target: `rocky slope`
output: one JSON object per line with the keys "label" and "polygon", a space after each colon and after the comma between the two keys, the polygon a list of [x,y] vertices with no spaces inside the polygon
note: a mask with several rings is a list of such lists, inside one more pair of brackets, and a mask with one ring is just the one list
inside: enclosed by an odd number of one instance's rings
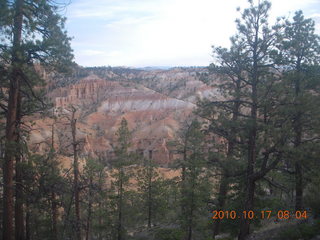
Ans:
{"label": "rocky slope", "polygon": [[[71,142],[69,119],[71,105],[77,108],[77,114],[78,124],[77,135],[82,141],[82,154],[90,154],[102,156],[107,159],[112,159],[115,140],[115,133],[123,117],[128,121],[132,136],[133,143],[130,150],[146,157],[151,157],[162,166],[166,166],[173,160],[174,156],[168,146],[168,142],[175,138],[176,133],[182,125],[192,114],[197,98],[209,97],[217,94],[216,90],[199,81],[199,73],[204,72],[205,68],[176,68],[168,70],[157,70],[147,71],[122,68],[83,68],[71,79],[56,78],[50,82],[48,96],[54,104],[55,115],[59,115],[54,132],[57,146],[67,152]],[[48,148],[46,143],[51,135],[50,127],[54,121],[48,118],[36,120],[37,130],[33,132],[31,139],[34,151],[44,151]]]}

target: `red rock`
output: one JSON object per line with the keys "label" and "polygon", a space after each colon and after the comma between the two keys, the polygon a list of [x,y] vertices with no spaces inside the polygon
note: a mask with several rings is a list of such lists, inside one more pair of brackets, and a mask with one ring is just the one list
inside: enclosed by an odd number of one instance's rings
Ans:
{"label": "red rock", "polygon": [[[84,141],[82,148],[82,154],[97,154],[105,157],[107,161],[113,156],[113,147],[116,142],[115,134],[123,117],[127,119],[132,135],[132,145],[130,150],[146,157],[151,156],[158,163],[164,166],[168,165],[174,158],[168,149],[167,143],[175,138],[176,132],[184,121],[191,115],[195,105],[196,97],[209,96],[213,89],[198,80],[194,71],[176,68],[168,71],[141,71],[137,73],[130,73],[119,76],[114,73],[106,71],[103,78],[92,74],[64,87],[57,88],[48,93],[48,97],[53,101],[55,108],[65,113],[69,105],[77,106],[78,110],[78,137]],[[31,140],[34,151],[43,152],[49,147],[40,141],[48,141],[51,135],[50,124],[53,120],[47,119],[35,120],[39,129],[31,134]],[[66,148],[64,154],[69,151],[67,146],[70,142],[70,127],[67,120],[63,119],[57,124],[56,133],[58,138],[58,132],[65,135],[61,148]],[[140,79],[139,82],[133,79]]]}

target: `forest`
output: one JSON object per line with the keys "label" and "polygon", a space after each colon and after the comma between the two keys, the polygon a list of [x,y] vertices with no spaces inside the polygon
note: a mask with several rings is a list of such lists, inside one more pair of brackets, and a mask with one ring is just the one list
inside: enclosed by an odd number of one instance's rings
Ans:
{"label": "forest", "polygon": [[[199,80],[217,90],[219,95],[212,98],[198,99],[193,112],[176,131],[175,138],[167,144],[177,158],[168,167],[174,174],[170,177],[164,177],[150,150],[147,157],[132,150],[132,131],[129,120],[123,117],[113,137],[114,152],[111,158],[93,151],[84,153],[84,139],[78,136],[82,110],[76,105],[70,105],[65,108],[55,106],[47,94],[56,86],[47,85],[48,78],[59,78],[59,85],[72,84],[70,76],[85,74],[75,62],[63,16],[56,1],[46,0],[0,0],[0,206],[0,240],[72,239],[77,240],[156,240],[277,239],[281,240],[318,239],[320,232],[320,54],[319,36],[315,32],[315,22],[298,11],[290,18],[279,17],[273,24],[268,20],[271,4],[268,0],[258,1],[248,0],[248,9],[238,9],[239,17],[235,20],[236,32],[230,39],[230,48],[212,46],[213,63],[197,74]],[[33,119],[50,118],[50,138],[45,142],[47,151],[37,152],[31,147],[30,138],[35,125]],[[67,169],[59,163],[62,155],[71,163]],[[127,70],[119,68],[113,68],[115,73]],[[88,70],[98,72],[104,70],[92,68]],[[51,73],[45,78],[44,72]]]}

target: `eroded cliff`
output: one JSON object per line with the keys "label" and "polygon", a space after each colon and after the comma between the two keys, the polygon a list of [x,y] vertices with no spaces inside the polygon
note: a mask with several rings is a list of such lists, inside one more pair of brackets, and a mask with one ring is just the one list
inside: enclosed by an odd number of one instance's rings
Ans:
{"label": "eroded cliff", "polygon": [[[71,141],[69,121],[71,105],[76,108],[78,122],[77,135],[82,141],[81,153],[103,156],[107,160],[113,158],[113,150],[116,140],[115,132],[118,128],[122,117],[127,119],[132,135],[132,142],[131,151],[147,158],[151,157],[162,166],[166,166],[173,160],[174,156],[167,144],[174,139],[181,126],[192,114],[197,98],[207,97],[216,94],[216,89],[208,86],[199,80],[198,73],[205,70],[201,68],[178,68],[166,70],[141,71],[126,69],[95,68],[97,69],[87,69],[83,77],[75,77],[73,81],[56,84],[50,84],[51,88],[48,92],[48,96],[54,104],[53,115],[59,116],[55,122],[56,127],[54,131],[56,136],[58,148],[66,154]],[[48,148],[46,142],[51,137],[52,116],[41,119],[35,119],[38,129],[32,132],[31,139],[34,151],[44,151]]]}

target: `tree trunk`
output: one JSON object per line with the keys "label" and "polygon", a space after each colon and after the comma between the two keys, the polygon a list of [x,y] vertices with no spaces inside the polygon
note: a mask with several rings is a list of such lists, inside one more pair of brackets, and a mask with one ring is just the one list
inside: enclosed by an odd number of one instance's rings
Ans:
{"label": "tree trunk", "polygon": [[[195,195],[194,188],[195,190],[195,185],[196,177],[194,176],[192,180],[193,182],[191,188],[192,186],[191,193],[191,197],[190,212],[188,218],[188,223],[187,236],[187,240],[192,240],[193,224],[193,220],[194,216],[193,216],[195,205],[194,200],[195,202],[194,195]],[[192,170],[195,171],[195,169]],[[192,173],[193,175],[195,174],[193,173]]]}
{"label": "tree trunk", "polygon": [[27,199],[26,204],[26,240],[30,240],[31,238],[30,223],[30,216],[29,203]]}
{"label": "tree trunk", "polygon": [[121,240],[122,240],[122,213],[123,195],[123,171],[122,166],[119,171],[119,191],[118,195],[119,199],[118,206],[118,238],[116,239]]}
{"label": "tree trunk", "polygon": [[[302,134],[302,127],[301,120],[302,114],[300,110],[299,109],[300,102],[298,98],[299,98],[301,90],[300,89],[300,83],[301,71],[300,60],[299,60],[296,67],[297,75],[295,81],[295,105],[298,109],[297,108],[296,113],[294,121],[294,131],[295,135],[294,144],[295,149],[299,148],[301,144]],[[295,194],[296,192],[295,199],[295,211],[302,210],[303,204],[303,174],[301,162],[301,159],[296,159],[295,166]]]}
{"label": "tree trunk", "polygon": [[[102,220],[101,214],[99,214],[98,219],[98,224],[99,228],[101,228],[103,223]],[[100,212],[102,207],[101,201],[99,198],[98,208]],[[102,238],[100,229],[97,234],[98,238],[99,239],[101,239]]]}
{"label": "tree trunk", "polygon": [[[258,47],[259,25],[259,15],[257,21],[255,28],[255,38],[254,42],[252,46],[253,50],[253,63],[251,85],[251,95],[250,97],[252,102],[251,109],[249,126],[250,126],[249,132],[248,147],[248,153],[246,183],[246,193],[245,198],[244,211],[248,211],[253,210],[254,193],[255,189],[254,168],[256,160],[256,147],[257,125],[257,120],[258,98],[258,88],[257,88],[259,76],[258,75]],[[242,216],[240,224],[240,232],[237,240],[243,240],[249,235],[250,229],[250,221]]]}
{"label": "tree trunk", "polygon": [[152,210],[152,177],[153,171],[152,173],[151,159],[149,155],[149,159],[148,174],[148,228],[151,228]]}
{"label": "tree trunk", "polygon": [[[227,196],[229,185],[229,176],[228,169],[223,169],[223,172],[220,184],[218,196],[218,211],[224,211],[224,208]],[[232,119],[233,122],[237,121],[239,116],[240,100],[240,98],[241,78],[239,77],[236,83],[236,95],[235,102],[233,106]],[[232,129],[230,135],[231,135],[229,139],[228,140],[227,159],[229,159],[234,153],[235,138],[235,134],[236,130]],[[220,233],[220,229],[221,219],[216,219],[214,223],[213,235],[213,239]]]}
{"label": "tree trunk", "polygon": [[[246,200],[244,210],[245,211],[248,213],[248,211],[253,210],[254,195],[255,189],[255,181],[251,178],[249,178],[249,179],[247,183],[246,197],[245,195]],[[240,232],[238,238],[238,240],[245,240],[248,235],[249,235],[250,231],[250,221],[247,216],[245,218],[243,213],[242,216],[240,226]]]}
{"label": "tree trunk", "polygon": [[[295,166],[295,209],[296,211],[301,210],[302,210],[303,204],[303,173],[302,168],[301,159],[296,159]],[[299,113],[296,117],[296,121],[295,134],[296,134],[294,143],[294,147],[297,148],[301,145],[301,137],[302,133],[301,124],[301,116]]]}
{"label": "tree trunk", "polygon": [[303,180],[302,171],[302,167],[300,163],[298,161],[295,165],[295,188],[296,192],[295,201],[295,210],[297,211],[302,210],[303,190],[303,183],[302,178]]}
{"label": "tree trunk", "polygon": [[[257,132],[256,125],[256,113],[257,115],[256,101],[253,101],[252,111],[252,115],[251,115],[253,123],[252,129],[251,129],[249,138],[248,149],[248,162],[246,180],[246,191],[245,200],[244,211],[248,211],[253,210],[253,205],[255,186],[255,179],[253,178],[254,172],[254,167],[256,159],[256,130]],[[238,240],[244,240],[249,233],[250,223],[249,219],[241,218],[240,229]],[[256,91],[254,88],[253,90],[253,94],[254,96]],[[255,99],[256,97],[252,98]]]}
{"label": "tree trunk", "polygon": [[[218,208],[215,210],[220,211],[224,211],[225,202],[228,189],[228,176],[227,178],[226,174],[223,174],[220,184],[218,196]],[[220,233],[220,225],[221,221],[219,218],[215,220],[214,225],[213,238]]]}
{"label": "tree trunk", "polygon": [[52,222],[52,229],[53,239],[56,240],[58,239],[57,222],[58,220],[58,212],[56,200],[56,195],[54,191],[52,191],[51,196],[51,206]]}
{"label": "tree trunk", "polygon": [[22,0],[16,0],[13,35],[12,69],[11,79],[10,80],[9,97],[8,108],[6,122],[6,134],[5,138],[6,140],[4,164],[3,165],[3,178],[4,182],[3,197],[3,239],[7,240],[11,240],[15,237],[14,230],[14,183],[13,179],[14,167],[15,149],[14,149],[17,133],[17,116],[21,77],[19,72],[21,61],[21,57],[22,53],[20,51],[23,16],[23,10],[22,12],[24,1]]}
{"label": "tree trunk", "polygon": [[76,138],[76,124],[77,120],[75,117],[76,110],[73,106],[72,109],[72,116],[71,120],[72,136],[72,141],[74,160],[74,194],[75,204],[76,224],[76,236],[77,240],[81,240],[81,228],[80,207],[79,178],[79,166],[78,159],[77,146],[78,144]]}
{"label": "tree trunk", "polygon": [[[187,153],[187,136],[185,136],[184,142],[183,155],[183,159],[181,173],[181,191],[182,197],[185,193],[186,195],[186,189],[187,185],[186,180],[186,171]],[[186,222],[186,223],[188,222],[188,218],[186,206],[184,199],[181,202],[181,211],[183,218]],[[182,229],[186,232],[185,235],[186,239],[188,236],[188,229],[187,227],[184,229]]]}
{"label": "tree trunk", "polygon": [[[56,197],[55,188],[53,185],[51,195],[51,211],[52,217],[51,215],[52,225],[52,231],[53,239],[56,240],[58,239],[57,225],[58,217],[58,213],[57,202]],[[54,147],[54,122],[52,126],[52,127],[51,152],[53,155]],[[54,163],[50,163],[52,164],[52,168],[51,170],[53,175],[54,173]],[[51,156],[52,158],[53,161],[53,156]]]}
{"label": "tree trunk", "polygon": [[[102,172],[100,170],[99,175],[99,190],[100,188],[102,192],[103,190],[103,183],[102,179],[104,179],[103,176]],[[98,217],[98,225],[100,229],[102,227],[104,222],[103,222],[101,214],[99,214]],[[99,196],[98,204],[98,208],[100,212],[103,207],[104,210],[104,204],[101,203],[101,201],[102,201],[100,197]],[[98,231],[98,235],[97,233],[98,239],[101,239],[102,238],[101,233],[101,231]],[[99,156],[100,164],[101,162],[100,158]]]}
{"label": "tree trunk", "polygon": [[15,209],[15,236],[16,240],[25,240],[24,231],[24,210],[23,205],[24,201],[23,186],[23,169],[21,165],[22,163],[22,154],[20,144],[20,132],[19,134],[20,129],[21,113],[20,114],[21,104],[21,95],[19,92],[18,97],[17,113],[16,130],[17,130],[16,137],[16,158],[15,156],[16,162],[15,170],[16,172],[16,186],[15,190],[16,194]]}
{"label": "tree trunk", "polygon": [[92,192],[93,177],[91,175],[89,181],[89,185],[88,202],[88,211],[86,227],[86,240],[89,240],[90,232],[91,215],[92,213],[92,197],[91,197],[93,193]]}
{"label": "tree trunk", "polygon": [[24,233],[24,211],[23,204],[24,198],[22,182],[23,177],[22,176],[21,158],[20,156],[18,157],[17,155],[16,160],[16,193],[15,212],[15,239],[18,240],[25,240]]}

